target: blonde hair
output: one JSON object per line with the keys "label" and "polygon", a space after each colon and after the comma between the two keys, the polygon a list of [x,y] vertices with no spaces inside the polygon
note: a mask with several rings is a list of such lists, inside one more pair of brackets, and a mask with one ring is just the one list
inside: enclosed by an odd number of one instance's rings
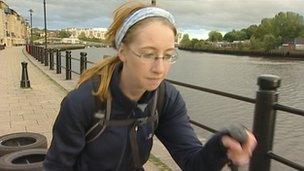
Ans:
{"label": "blonde hair", "polygon": [[[76,88],[79,88],[80,85],[91,78],[96,75],[100,77],[100,84],[97,93],[93,91],[93,95],[98,96],[102,101],[106,101],[109,89],[110,82],[116,65],[120,62],[120,59],[116,56],[108,58],[102,60],[97,63],[92,67],[86,70],[80,77],[77,84]],[[108,29],[106,36],[107,41],[111,43],[116,50],[115,41],[116,31],[120,28],[124,21],[129,15],[138,10],[152,5],[143,4],[143,3],[131,1],[132,2],[127,2],[123,4],[118,8],[114,12],[114,18],[112,23]],[[142,23],[146,22],[146,19],[137,23],[129,29],[124,38],[122,42],[126,43],[130,42],[133,36],[132,32]],[[174,26],[170,24],[170,26],[173,30],[176,36],[176,30]]]}

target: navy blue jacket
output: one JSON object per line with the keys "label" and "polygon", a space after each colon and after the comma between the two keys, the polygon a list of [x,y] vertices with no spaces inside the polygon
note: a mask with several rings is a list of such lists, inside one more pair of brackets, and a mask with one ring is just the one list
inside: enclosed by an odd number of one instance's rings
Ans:
{"label": "navy blue jacket", "polygon": [[[87,171],[116,170],[134,170],[134,166],[129,139],[130,127],[107,127],[103,133],[98,138],[92,142],[86,143],[85,138],[85,134],[92,125],[95,108],[94,96],[92,95],[93,85],[93,81],[89,80],[81,85],[79,88],[72,91],[65,97],[61,104],[61,108],[53,127],[53,138],[43,165],[45,171],[68,171],[72,170]],[[179,92],[169,83],[165,81],[165,98],[163,107],[160,112],[159,122],[155,134],[166,147],[177,164],[184,170],[204,170],[209,171],[221,169],[227,161],[226,153],[220,147],[220,134],[214,136],[203,146],[196,136],[190,124],[187,114],[186,106]],[[149,115],[148,107],[144,109],[138,104],[151,104],[154,96],[155,92],[145,92],[138,102],[133,101],[126,97],[118,86],[121,68],[122,66],[118,65],[115,70],[110,85],[110,90],[113,97],[111,119],[121,119],[133,117],[141,117]],[[139,147],[140,155],[143,163],[148,160],[153,140],[151,124],[145,124],[139,127],[137,134],[137,140]]]}

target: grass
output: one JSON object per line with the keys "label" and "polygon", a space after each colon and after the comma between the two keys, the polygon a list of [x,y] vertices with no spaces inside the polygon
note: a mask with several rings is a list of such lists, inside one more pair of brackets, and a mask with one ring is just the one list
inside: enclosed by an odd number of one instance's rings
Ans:
{"label": "grass", "polygon": [[149,161],[151,162],[159,168],[157,169],[160,169],[162,171],[172,171],[172,169],[171,169],[158,158],[156,157],[152,154],[150,154]]}

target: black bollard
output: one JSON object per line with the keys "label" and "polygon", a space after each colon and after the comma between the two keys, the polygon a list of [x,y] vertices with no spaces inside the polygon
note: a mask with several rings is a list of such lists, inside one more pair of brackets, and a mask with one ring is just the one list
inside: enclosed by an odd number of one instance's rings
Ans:
{"label": "black bollard", "polygon": [[44,65],[47,66],[49,65],[48,60],[48,50],[46,49],[44,49]]}
{"label": "black bollard", "polygon": [[86,58],[87,54],[88,53],[82,52],[80,52],[80,73],[82,74],[87,68],[87,56]]}
{"label": "black bollard", "polygon": [[53,70],[54,70],[54,52],[51,48],[49,51],[50,63],[50,68],[48,69]]}
{"label": "black bollard", "polygon": [[71,74],[71,51],[66,51],[66,80],[71,80],[72,79]]}
{"label": "black bollard", "polygon": [[59,74],[61,73],[61,53],[59,49],[57,49],[56,56],[56,73]]}
{"label": "black bollard", "polygon": [[27,62],[23,62],[21,63],[22,65],[22,73],[20,85],[21,88],[30,88],[30,82],[28,77],[27,66]]}

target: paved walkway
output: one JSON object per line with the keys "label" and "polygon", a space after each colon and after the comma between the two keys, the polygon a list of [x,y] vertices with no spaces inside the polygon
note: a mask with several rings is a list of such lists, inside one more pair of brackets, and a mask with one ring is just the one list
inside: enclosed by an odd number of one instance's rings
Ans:
{"label": "paved walkway", "polygon": [[[69,90],[73,89],[78,76],[72,74],[73,80],[65,80],[64,75],[55,74],[55,71],[51,71],[45,66],[29,56],[26,52],[22,52],[23,47],[13,47],[0,51],[0,96],[0,136],[11,133],[20,132],[33,132],[40,133],[46,136],[49,146],[52,136],[52,126],[57,115],[58,114],[60,102]],[[177,166],[173,161],[165,149],[158,140],[156,140],[153,147],[152,154],[162,161],[173,170],[179,170]],[[21,72],[21,64],[22,60],[28,62],[28,74],[31,85],[31,89],[24,89],[20,88]],[[153,159],[145,165],[146,170],[150,171],[165,170],[171,170]]]}

